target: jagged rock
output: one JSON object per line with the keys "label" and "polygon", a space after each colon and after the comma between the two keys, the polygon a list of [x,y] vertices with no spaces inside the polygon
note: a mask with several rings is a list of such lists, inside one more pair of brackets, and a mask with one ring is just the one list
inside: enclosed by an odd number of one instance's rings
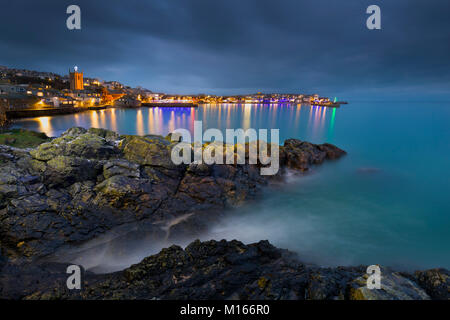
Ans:
{"label": "jagged rock", "polygon": [[432,269],[424,271],[417,271],[415,274],[417,281],[433,299],[446,300],[450,300],[450,273],[448,270],[440,268],[441,269]]}
{"label": "jagged rock", "polygon": [[193,175],[202,176],[209,176],[211,173],[211,166],[208,165],[203,163],[202,164],[192,163],[189,165],[188,166],[187,171],[188,173],[192,173]]}
{"label": "jagged rock", "polygon": [[81,127],[73,127],[66,130],[66,131],[61,134],[61,136],[78,136],[78,135],[86,133],[88,131],[85,128]]}
{"label": "jagged rock", "polygon": [[312,300],[340,300],[347,299],[347,283],[352,279],[359,276],[365,272],[364,267],[339,267],[335,268],[313,268],[306,279],[305,299]]}
{"label": "jagged rock", "polygon": [[91,128],[86,131],[92,134],[97,135],[103,138],[108,141],[113,142],[117,141],[119,139],[120,135],[117,133],[116,132],[101,128]]}
{"label": "jagged rock", "polygon": [[96,186],[94,189],[97,193],[97,198],[99,203],[103,203],[105,200],[114,207],[122,207],[131,203],[139,204],[150,200],[149,194],[152,192],[151,182],[147,180],[130,178],[131,177],[120,175],[114,175]]}
{"label": "jagged rock", "polygon": [[47,161],[55,157],[56,156],[61,154],[60,150],[58,150],[58,146],[55,146],[53,143],[49,142],[48,143],[44,143],[39,146],[40,147],[29,152],[35,159],[43,161]]}
{"label": "jagged rock", "polygon": [[[132,136],[120,136],[108,130],[96,129],[71,128],[58,137],[33,149],[19,149],[0,145],[0,247],[7,258],[33,261],[75,247],[88,240],[93,239],[116,227],[137,223],[144,226],[155,226],[141,229],[141,234],[149,232],[160,238],[162,234],[173,240],[179,235],[198,234],[222,215],[225,208],[241,204],[247,199],[258,194],[259,189],[270,182],[273,177],[260,175],[260,166],[247,164],[233,165],[208,165],[204,164],[174,165],[170,157],[172,148],[175,144],[163,137],[150,135],[142,137]],[[301,145],[289,151],[293,156],[297,152],[303,152]],[[170,221],[178,221],[173,226]],[[314,149],[313,145],[307,146]]]}
{"label": "jagged rock", "polygon": [[21,196],[26,194],[26,190],[21,183],[21,177],[26,174],[19,169],[15,167],[8,163],[7,165],[0,167],[0,208],[5,205],[5,200],[9,198]]}
{"label": "jagged rock", "polygon": [[328,143],[325,143],[317,146],[319,150],[326,152],[326,158],[329,159],[333,159],[331,160],[337,159],[345,155],[346,153],[345,151],[333,145]]}
{"label": "jagged rock", "polygon": [[[235,241],[192,242],[185,250],[174,245],[121,272],[99,276],[86,271],[85,288],[79,293],[69,292],[65,285],[67,264],[42,263],[43,258],[73,249],[87,241],[104,235],[109,230],[123,227],[124,235],[115,239],[125,251],[130,235],[136,240],[147,237],[175,239],[179,236],[198,234],[222,214],[224,208],[236,205],[257,194],[259,189],[277,177],[260,176],[260,165],[215,165],[197,164],[175,166],[169,157],[173,144],[169,138],[150,135],[142,137],[120,136],[108,130],[96,129],[71,128],[60,137],[31,150],[0,146],[0,291],[0,298],[47,299],[51,298],[130,299],[386,299],[449,299],[449,271],[444,269],[419,271],[412,275],[382,268],[382,290],[369,290],[365,287],[366,281],[365,267],[322,268],[301,263],[293,252],[275,248],[266,241],[248,245]],[[337,159],[346,153],[342,150],[330,144],[317,145],[289,138],[280,149],[280,166],[304,171],[326,159]]]}
{"label": "jagged rock", "polygon": [[3,255],[3,251],[0,247],[0,274],[4,266],[7,262],[8,261],[7,257]]}
{"label": "jagged rock", "polygon": [[107,179],[115,175],[123,175],[128,177],[139,178],[140,176],[139,165],[135,163],[132,163],[122,159],[113,160],[106,162],[103,166],[103,176]]}
{"label": "jagged rock", "polygon": [[367,289],[367,280],[369,276],[366,274],[354,280],[350,283],[349,290],[350,299],[355,300],[426,300],[430,299],[429,295],[419,285],[404,274],[385,268],[381,268],[381,289]]}
{"label": "jagged rock", "polygon": [[29,159],[28,161],[29,167],[32,171],[39,174],[43,173],[46,169],[46,164],[45,162],[33,159]]}
{"label": "jagged rock", "polygon": [[167,140],[173,142],[181,142],[182,140],[182,135],[179,133],[170,133],[164,138]]}
{"label": "jagged rock", "polygon": [[72,135],[68,133],[52,140],[51,142],[44,143],[38,146],[37,148],[30,151],[32,157],[37,160],[48,161],[58,156],[81,157],[87,159],[107,159],[117,154],[118,154],[118,149],[110,142],[98,135],[89,133],[79,133],[76,135]]}
{"label": "jagged rock", "polygon": [[[7,263],[0,277],[0,298],[51,299],[187,299],[199,300],[244,299],[256,300],[272,299],[352,299],[356,298],[377,299],[429,299],[428,295],[412,280],[413,276],[383,269],[387,276],[381,279],[387,284],[380,290],[364,291],[362,282],[365,274],[365,266],[326,268],[303,264],[295,253],[274,247],[267,241],[246,245],[238,241],[209,241],[201,242],[196,240],[183,249],[178,246],[172,246],[161,251],[122,271],[108,274],[93,274],[89,272],[84,273],[82,290],[68,290],[61,275],[64,265],[50,264],[15,265]],[[42,274],[40,283],[34,280],[33,274]],[[14,286],[10,286],[12,278],[15,278]]]}
{"label": "jagged rock", "polygon": [[346,154],[345,151],[342,150],[333,145],[329,144],[315,145],[308,142],[302,141],[295,139],[289,139],[285,141],[284,146],[280,150],[281,163],[289,167],[303,171],[307,171],[313,165],[322,163],[326,159],[336,159]]}
{"label": "jagged rock", "polygon": [[171,160],[170,142],[162,137],[158,136],[147,136],[143,137],[137,136],[128,136],[123,139],[119,145],[124,154],[124,156],[127,160],[143,165],[163,167],[163,168],[172,169],[176,167]]}
{"label": "jagged rock", "polygon": [[77,181],[82,181],[95,179],[100,172],[100,168],[99,164],[79,157],[57,156],[47,162],[47,166],[44,175],[44,180],[47,185],[53,186],[57,185],[68,186]]}
{"label": "jagged rock", "polygon": [[[33,299],[33,295],[43,299],[56,299],[60,298],[51,293],[52,288],[58,288],[66,282],[67,276],[66,271],[69,264],[47,263],[43,264],[27,263],[21,265],[11,264],[13,263],[4,265],[2,272],[0,272],[0,299]],[[16,280],[20,278],[20,282]]]}

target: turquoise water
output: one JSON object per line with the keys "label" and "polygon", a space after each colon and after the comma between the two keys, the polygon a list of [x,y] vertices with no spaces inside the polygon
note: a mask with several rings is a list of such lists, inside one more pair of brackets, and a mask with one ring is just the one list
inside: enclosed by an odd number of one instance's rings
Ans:
{"label": "turquoise water", "polygon": [[450,267],[450,185],[449,181],[450,171],[450,103],[398,102],[353,102],[338,109],[291,105],[207,105],[194,109],[148,109],[113,109],[81,113],[73,115],[28,119],[15,122],[15,126],[38,130],[55,137],[71,126],[102,127],[128,134],[165,134],[177,128],[192,129],[194,120],[203,120],[203,128],[231,128],[280,128],[280,139],[296,138],[317,143],[330,142],[346,150],[348,154],[345,158],[319,166],[310,174],[293,180],[283,188],[267,190],[260,201],[236,210],[228,219],[213,229],[205,238],[236,238],[245,242],[268,239],[276,245],[297,251],[304,260],[326,265],[381,264],[404,268]]}

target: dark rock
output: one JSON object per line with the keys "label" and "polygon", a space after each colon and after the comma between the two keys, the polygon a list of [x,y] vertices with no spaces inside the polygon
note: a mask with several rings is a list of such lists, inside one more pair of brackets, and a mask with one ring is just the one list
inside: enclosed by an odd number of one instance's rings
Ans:
{"label": "dark rock", "polygon": [[3,255],[3,251],[0,247],[0,274],[4,266],[8,261],[8,258],[7,257]]}
{"label": "dark rock", "polygon": [[66,130],[66,131],[61,134],[61,136],[78,136],[78,135],[86,133],[88,131],[85,128],[81,127],[73,127]]}
{"label": "dark rock", "polygon": [[[223,214],[225,208],[238,205],[258,194],[260,188],[274,181],[276,177],[260,176],[261,164],[219,165],[194,164],[175,166],[170,159],[173,144],[169,138],[150,135],[142,137],[124,136],[102,129],[71,128],[60,137],[29,150],[0,146],[0,291],[0,298],[29,299],[152,299],[428,299],[449,299],[449,272],[444,269],[418,271],[414,275],[383,269],[384,278],[381,291],[367,290],[365,267],[323,268],[302,264],[294,253],[273,247],[266,240],[249,246],[237,241],[194,241],[185,250],[174,245],[120,272],[102,275],[85,272],[85,288],[78,293],[68,291],[65,285],[67,264],[42,262],[50,258],[69,259],[71,250],[108,250],[109,245],[125,251],[134,243],[146,240],[175,239],[200,234]],[[317,145],[289,138],[280,149],[280,167],[305,171],[327,159],[336,159],[344,155],[344,151],[330,144]],[[121,229],[119,236],[104,241],[94,248],[82,247],[89,240],[107,238],[106,231]],[[236,151],[244,146],[235,146]]]}
{"label": "dark rock", "polygon": [[349,283],[349,299],[354,300],[429,300],[430,298],[423,288],[422,288],[414,281],[410,279],[411,277],[405,274],[400,273],[387,268],[381,268],[382,278],[380,289],[368,289],[367,284],[368,274],[365,274],[355,279]]}
{"label": "dark rock", "polygon": [[[189,299],[197,300],[208,299],[249,299],[253,300],[280,299],[429,299],[428,295],[412,280],[413,276],[396,272],[383,268],[383,273],[387,276],[382,278],[385,283],[381,290],[368,290],[364,287],[366,266],[326,268],[302,264],[294,253],[274,247],[266,241],[245,245],[238,241],[211,241],[201,242],[197,240],[188,245],[185,250],[178,246],[172,246],[161,251],[122,271],[109,274],[97,274],[85,273],[82,291],[69,291],[65,286],[65,278],[62,279],[64,264],[51,264],[15,265],[7,264],[0,276],[1,298],[48,299]],[[31,274],[42,274],[38,282]],[[16,282],[11,286],[12,278]],[[443,288],[448,290],[448,285]]]}
{"label": "dark rock", "polygon": [[309,170],[312,165],[321,163],[326,159],[336,159],[346,154],[345,151],[342,150],[333,145],[327,143],[320,145],[316,145],[295,139],[289,139],[285,141],[284,146],[280,150],[281,163],[286,165],[287,167],[304,171]]}
{"label": "dark rock", "polygon": [[132,163],[122,159],[116,159],[106,162],[103,166],[103,176],[107,179],[115,175],[123,175],[128,177],[139,178],[140,174],[139,165],[135,163]]}
{"label": "dark rock", "polygon": [[69,134],[70,132],[49,142],[41,144],[37,148],[30,151],[32,157],[37,160],[44,161],[48,161],[58,156],[79,157],[86,159],[108,159],[119,153],[119,151],[112,142],[110,142],[101,136],[89,133],[85,133],[74,135]]}
{"label": "dark rock", "polygon": [[429,294],[431,298],[441,300],[450,300],[450,273],[448,270],[440,268],[441,269],[433,269],[422,271],[417,271],[415,274],[417,281],[425,290]]}
{"label": "dark rock", "polygon": [[113,142],[117,141],[119,138],[119,134],[116,133],[116,132],[108,130],[101,128],[91,128],[86,131],[92,134],[97,135],[103,138],[108,141]]}
{"label": "dark rock", "polygon": [[78,157],[57,156],[46,162],[46,169],[43,174],[43,180],[46,185],[53,186],[69,186],[75,182],[95,179],[101,171],[100,164],[89,160]]}
{"label": "dark rock", "polygon": [[[99,236],[112,229],[139,224],[137,238],[152,236],[173,239],[183,236],[198,235],[223,215],[225,208],[235,206],[256,195],[260,189],[271,181],[273,177],[261,176],[259,164],[219,165],[193,164],[174,165],[171,159],[171,151],[174,145],[168,138],[151,135],[143,136],[119,136],[113,132],[102,129],[71,128],[58,137],[31,150],[0,146],[0,248],[3,256],[13,260],[36,261],[49,258],[67,248],[73,248]],[[293,168],[301,157],[306,157],[308,166],[323,161],[323,156],[332,158],[334,148],[326,146],[321,149],[316,145],[290,140],[280,153]],[[227,258],[231,264],[240,265],[241,259],[254,261],[239,267],[248,272],[256,268],[258,257],[255,252],[259,250],[272,250],[265,244],[244,250],[249,250],[246,255],[230,254]],[[217,247],[224,251],[231,250],[226,244],[211,244],[207,247]],[[234,283],[243,280],[236,274],[229,280]],[[187,253],[170,249],[183,257]],[[234,243],[232,247],[236,249],[242,246]],[[293,290],[290,295],[303,294]],[[272,280],[282,283],[282,278]],[[21,263],[13,268],[22,268]],[[208,296],[206,288],[203,295]],[[194,246],[186,252],[194,250]]]}
{"label": "dark rock", "polygon": [[331,144],[327,143],[320,145],[318,145],[318,149],[322,151],[326,152],[326,158],[332,160],[337,159],[345,155],[346,153],[345,151]]}
{"label": "dark rock", "polygon": [[[224,208],[241,204],[247,199],[256,195],[261,187],[269,183],[270,177],[261,176],[259,165],[215,165],[197,164],[175,166],[170,159],[171,149],[174,145],[169,139],[151,134],[143,137],[131,136],[119,136],[113,132],[102,129],[71,128],[56,138],[29,151],[0,145],[0,150],[6,162],[0,169],[0,208],[6,208],[4,219],[0,221],[3,243],[9,255],[35,257],[50,253],[62,245],[92,238],[115,226],[144,219],[151,221],[171,221],[195,212],[194,216],[171,227],[170,236],[196,234],[206,226],[197,217],[203,216],[208,223],[219,217]],[[290,139],[286,144],[289,156],[295,158],[296,153],[317,154],[320,150],[314,145]],[[120,142],[116,148],[116,141],[120,138]]]}
{"label": "dark rock", "polygon": [[148,136],[144,137],[134,136],[128,136],[123,139],[119,145],[120,148],[123,152],[126,160],[142,165],[155,166],[171,169],[177,167],[172,163],[170,148],[171,143],[162,137],[158,136]]}
{"label": "dark rock", "polygon": [[96,186],[94,189],[97,193],[97,200],[99,204],[106,204],[111,205],[114,207],[118,207],[135,206],[140,204],[149,205],[149,201],[151,201],[151,197],[152,187],[150,181],[142,179],[136,179],[121,175],[114,175]]}
{"label": "dark rock", "polygon": [[66,285],[67,275],[66,271],[69,264],[49,263],[38,264],[32,263],[19,264],[9,263],[4,266],[0,276],[0,299],[32,299],[36,296],[41,299],[55,299],[62,298],[54,294],[62,290]]}

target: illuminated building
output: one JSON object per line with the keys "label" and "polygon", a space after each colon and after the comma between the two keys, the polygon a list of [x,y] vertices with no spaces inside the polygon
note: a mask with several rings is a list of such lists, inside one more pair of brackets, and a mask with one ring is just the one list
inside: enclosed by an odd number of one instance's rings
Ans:
{"label": "illuminated building", "polygon": [[73,90],[84,90],[83,76],[83,72],[78,72],[78,69],[75,65],[74,69],[74,73],[69,70],[70,82],[70,89]]}

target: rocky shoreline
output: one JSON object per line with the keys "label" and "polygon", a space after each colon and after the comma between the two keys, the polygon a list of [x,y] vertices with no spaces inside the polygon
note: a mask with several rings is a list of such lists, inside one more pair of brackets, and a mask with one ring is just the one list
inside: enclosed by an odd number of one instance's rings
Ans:
{"label": "rocky shoreline", "polygon": [[[20,149],[2,145],[0,151],[0,298],[25,299],[80,299],[231,299],[448,299],[448,270],[438,269],[409,274],[382,269],[386,282],[384,290],[366,290],[365,285],[365,267],[322,268],[302,264],[295,254],[275,247],[264,241],[247,246],[237,241],[224,241],[194,242],[185,249],[173,246],[145,259],[138,264],[119,272],[103,275],[86,272],[82,292],[71,292],[65,287],[67,263],[54,263],[48,259],[122,226],[132,237],[163,237],[196,236],[217,220],[227,208],[234,207],[258,195],[261,188],[273,183],[282,183],[286,170],[307,171],[314,165],[343,156],[346,152],[330,144],[316,145],[294,139],[286,140],[280,148],[280,172],[274,176],[261,176],[259,172],[261,165],[208,165],[204,164],[174,165],[170,158],[171,148],[176,144],[168,137],[119,135],[114,132],[102,129],[71,128],[61,136],[32,149]],[[134,225],[134,229],[126,230],[128,225]]]}

